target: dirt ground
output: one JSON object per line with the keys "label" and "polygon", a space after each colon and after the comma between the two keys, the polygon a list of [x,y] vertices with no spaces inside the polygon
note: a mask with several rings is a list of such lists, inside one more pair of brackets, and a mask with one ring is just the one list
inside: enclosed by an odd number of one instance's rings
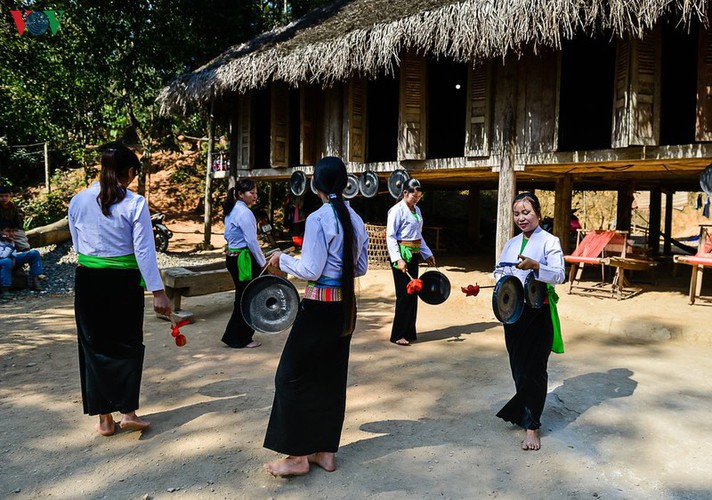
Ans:
{"label": "dirt ground", "polygon": [[0,305],[0,498],[8,498],[464,498],[608,498],[699,499],[712,497],[712,457],[710,450],[712,402],[712,304],[687,305],[688,267],[673,278],[670,268],[658,268],[657,286],[644,285],[645,293],[624,301],[568,295],[560,286],[560,308],[567,353],[550,357],[549,394],[543,416],[543,449],[538,452],[523,452],[518,446],[524,432],[494,417],[513,392],[502,328],[492,314],[490,289],[467,299],[459,290],[460,285],[491,283],[488,260],[445,255],[440,268],[449,276],[454,289],[448,301],[440,306],[419,305],[419,342],[411,347],[397,347],[388,342],[393,303],[391,271],[370,271],[360,282],[360,313],[351,353],[346,420],[334,474],[315,469],[306,477],[276,480],[260,468],[278,455],[261,447],[273,396],[273,377],[287,334],[255,336],[264,346],[251,350],[232,350],[219,342],[232,308],[232,292],[185,299],[183,307],[196,313],[196,323],[182,329],[189,343],[180,349],[173,344],[168,324],[154,317],[146,300],[145,333],[146,355],[140,413],[154,424],[146,433],[120,432],[108,439],[94,433],[95,418],[82,415],[72,296],[43,297]]}

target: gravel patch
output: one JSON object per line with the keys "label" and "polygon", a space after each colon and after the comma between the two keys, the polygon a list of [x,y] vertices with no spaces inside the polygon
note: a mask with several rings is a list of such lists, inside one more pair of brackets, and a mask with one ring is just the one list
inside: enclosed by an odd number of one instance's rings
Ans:
{"label": "gravel patch", "polygon": [[[56,245],[51,245],[37,249],[41,253],[43,260],[44,273],[48,278],[41,284],[47,289],[42,292],[33,291],[28,288],[21,290],[12,290],[15,294],[12,300],[16,301],[35,296],[50,295],[60,295],[73,294],[74,286],[74,274],[77,263],[77,255],[71,241]],[[157,259],[159,268],[191,266],[225,261],[224,254],[218,250],[204,252],[184,253],[157,253]]]}

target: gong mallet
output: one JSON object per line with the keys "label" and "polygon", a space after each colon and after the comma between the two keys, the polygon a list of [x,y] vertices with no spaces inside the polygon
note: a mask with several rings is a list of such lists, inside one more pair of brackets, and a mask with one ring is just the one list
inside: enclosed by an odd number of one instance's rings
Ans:
{"label": "gong mallet", "polygon": [[422,290],[423,286],[423,281],[420,279],[416,279],[412,277],[406,269],[404,272],[409,277],[411,281],[407,284],[406,289],[408,294],[416,294]]}
{"label": "gong mallet", "polygon": [[476,284],[474,285],[469,285],[466,287],[461,287],[461,291],[467,296],[478,296],[480,289],[491,288],[495,288],[497,285],[489,285],[481,286]]}

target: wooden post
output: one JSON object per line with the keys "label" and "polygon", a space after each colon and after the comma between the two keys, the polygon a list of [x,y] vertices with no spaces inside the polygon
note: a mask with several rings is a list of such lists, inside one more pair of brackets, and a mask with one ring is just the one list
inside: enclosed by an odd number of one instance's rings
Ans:
{"label": "wooden post", "polygon": [[624,231],[630,231],[632,211],[632,206],[634,189],[631,185],[618,189],[616,225],[616,229]]}
{"label": "wooden post", "polygon": [[238,123],[239,119],[239,107],[237,103],[234,103],[235,107],[231,116],[230,122],[229,159],[229,170],[228,189],[235,187],[237,179],[237,172],[239,139],[240,139],[238,131],[239,131]]}
{"label": "wooden post", "polygon": [[666,237],[665,236],[663,251],[665,256],[668,256],[672,254],[671,248],[672,240],[671,242],[672,234],[672,215],[673,205],[674,191],[670,190],[665,191],[666,200],[665,213],[664,230]]}
{"label": "wooden post", "polygon": [[209,121],[208,142],[207,160],[205,184],[204,203],[204,240],[203,245],[204,249],[211,249],[211,217],[212,213],[211,202],[212,160],[214,144],[215,125],[214,114],[214,101],[211,102]]}
{"label": "wooden post", "polygon": [[479,249],[480,237],[481,237],[480,218],[480,190],[475,187],[475,184],[471,184],[468,193],[468,208],[467,212],[468,216],[468,238],[471,242],[474,249]]}
{"label": "wooden post", "polygon": [[498,182],[498,199],[495,262],[498,262],[505,245],[512,236],[514,231],[514,223],[512,215],[512,206],[516,191],[516,177],[514,171],[516,148],[516,109],[515,105],[517,97],[517,60],[509,59],[504,65],[504,82],[505,82],[502,129],[502,145],[500,166]]}
{"label": "wooden post", "polygon": [[648,244],[651,256],[656,257],[659,255],[660,247],[660,232],[661,210],[661,187],[657,187],[650,190],[650,206],[649,221]]}
{"label": "wooden post", "polygon": [[45,189],[48,194],[51,192],[50,177],[49,155],[48,154],[48,144],[46,141],[44,144],[44,156],[45,178]]}
{"label": "wooden post", "polygon": [[565,255],[571,251],[569,243],[570,239],[570,233],[571,209],[573,182],[570,174],[566,174],[556,180],[555,193],[554,222],[553,234],[560,239],[561,247]]}

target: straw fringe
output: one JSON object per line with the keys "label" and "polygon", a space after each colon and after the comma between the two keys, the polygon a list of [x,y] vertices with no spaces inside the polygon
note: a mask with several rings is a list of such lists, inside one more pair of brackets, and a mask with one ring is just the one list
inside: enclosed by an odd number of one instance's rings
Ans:
{"label": "straw fringe", "polygon": [[707,24],[707,0],[465,0],[340,0],[290,24],[259,36],[247,43],[232,48],[198,70],[180,77],[160,92],[158,99],[163,114],[186,112],[190,106],[205,106],[210,100],[231,92],[242,93],[265,86],[271,81],[282,81],[294,86],[301,83],[317,83],[327,86],[355,75],[373,77],[381,73],[392,73],[402,52],[410,50],[436,57],[447,57],[461,62],[483,60],[520,52],[525,46],[561,48],[562,40],[571,38],[578,32],[592,34],[598,30],[608,30],[615,38],[627,33],[640,38],[664,13],[673,12],[682,24],[688,24],[693,17]]}

